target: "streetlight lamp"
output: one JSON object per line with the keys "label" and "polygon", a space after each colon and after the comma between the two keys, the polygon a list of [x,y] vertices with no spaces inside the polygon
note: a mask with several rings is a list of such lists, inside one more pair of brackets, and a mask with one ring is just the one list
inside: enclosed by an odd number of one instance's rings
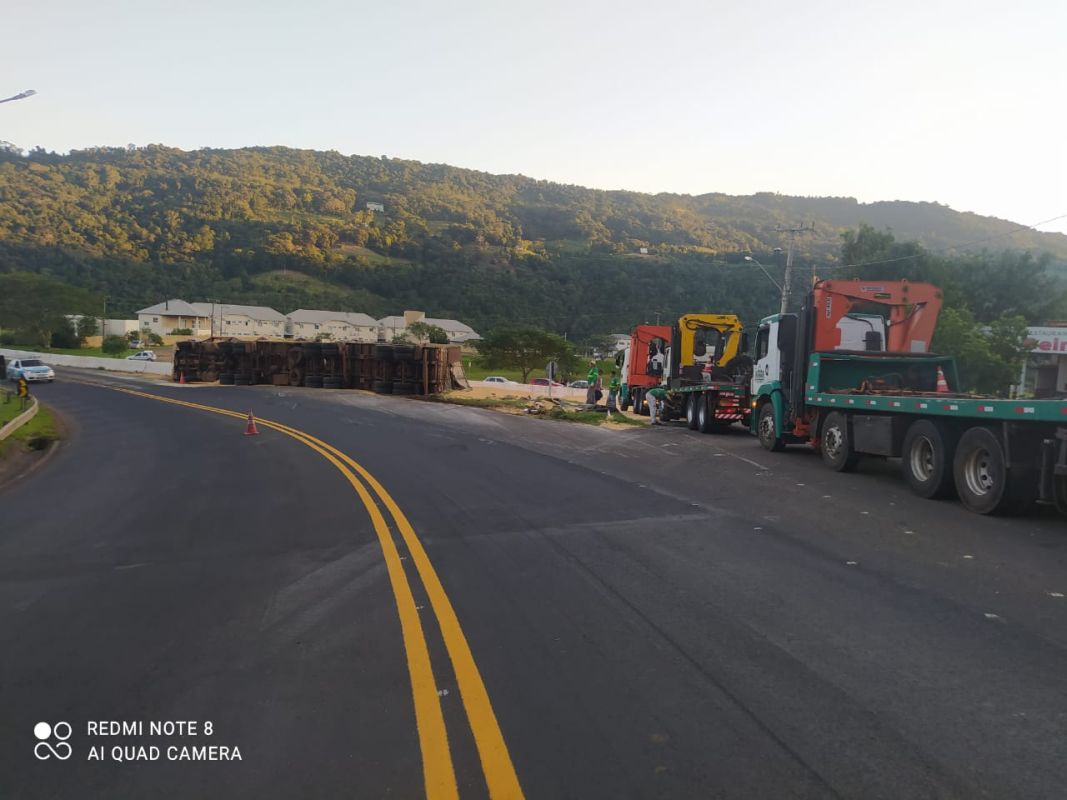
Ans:
{"label": "streetlight lamp", "polygon": [[37,93],[35,90],[29,89],[10,97],[4,99],[0,99],[0,103],[4,103],[24,99],[32,96]]}
{"label": "streetlight lamp", "polygon": [[777,281],[758,260],[751,256],[744,256],[744,260],[756,264],[764,274],[776,287],[781,292],[783,291],[782,286]]}

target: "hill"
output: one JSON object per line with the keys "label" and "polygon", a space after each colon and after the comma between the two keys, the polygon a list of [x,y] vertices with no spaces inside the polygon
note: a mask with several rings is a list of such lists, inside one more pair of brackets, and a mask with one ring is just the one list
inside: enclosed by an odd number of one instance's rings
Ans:
{"label": "hill", "polygon": [[[581,333],[605,330],[702,302],[727,302],[751,307],[772,305],[773,297],[741,259],[748,252],[770,265],[774,248],[785,244],[776,226],[813,223],[816,229],[799,240],[800,264],[832,265],[839,259],[842,232],[864,223],[949,254],[983,243],[1041,252],[1067,262],[1067,235],[1034,232],[1007,221],[955,211],[937,203],[885,202],[862,204],[851,198],[656,194],[600,190],[411,161],[279,148],[187,151],[151,146],[76,151],[68,154],[0,152],[0,269],[51,273],[73,284],[105,292],[114,313],[125,313],[169,295],[304,305],[311,303],[384,314],[415,306],[485,326],[503,320],[523,320]],[[312,282],[278,278],[278,270],[309,276]]]}

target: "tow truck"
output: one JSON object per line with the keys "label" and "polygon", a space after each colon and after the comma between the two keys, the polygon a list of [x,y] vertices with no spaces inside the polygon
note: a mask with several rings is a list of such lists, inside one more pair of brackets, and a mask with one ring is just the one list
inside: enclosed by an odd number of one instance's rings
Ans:
{"label": "tow truck", "polygon": [[800,313],[772,315],[761,320],[757,331],[751,387],[751,430],[767,450],[778,451],[792,444],[806,444],[818,450],[828,468],[844,473],[855,469],[863,457],[900,458],[902,475],[916,496],[932,498],[956,494],[968,510],[983,514],[1023,513],[1037,500],[1053,502],[1061,512],[1067,512],[1067,399],[1028,400],[996,398],[961,392],[954,358],[931,353],[930,346],[942,302],[942,291],[929,284],[904,281],[824,280],[815,283]]}

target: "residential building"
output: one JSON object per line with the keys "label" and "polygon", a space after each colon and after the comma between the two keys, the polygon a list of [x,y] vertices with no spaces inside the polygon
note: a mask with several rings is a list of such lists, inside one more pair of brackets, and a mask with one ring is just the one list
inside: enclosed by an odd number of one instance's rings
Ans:
{"label": "residential building", "polygon": [[178,299],[172,299],[137,311],[139,329],[163,335],[170,335],[175,330],[190,330],[195,337],[221,336],[238,338],[281,337],[285,336],[286,318],[280,312],[268,307],[198,302],[191,303]]}
{"label": "residential building", "polygon": [[385,209],[384,204],[377,202],[369,201],[365,203],[365,208],[373,212],[384,213]]}
{"label": "residential building", "polygon": [[210,336],[211,330],[210,311],[204,312],[195,305],[180,299],[170,299],[137,311],[138,329],[155,333],[161,336],[170,335],[175,330],[191,330],[193,336],[200,337]]}
{"label": "residential building", "polygon": [[417,322],[421,322],[438,327],[445,331],[451,343],[462,343],[479,340],[483,338],[467,325],[457,320],[426,317],[424,312],[409,310],[404,312],[403,316],[388,316],[378,320],[379,330],[379,338],[390,342],[397,334],[405,332],[410,324]]}
{"label": "residential building", "polygon": [[289,325],[287,333],[298,339],[328,338],[335,341],[354,341],[375,342],[378,338],[379,322],[365,313],[299,309],[287,315]]}

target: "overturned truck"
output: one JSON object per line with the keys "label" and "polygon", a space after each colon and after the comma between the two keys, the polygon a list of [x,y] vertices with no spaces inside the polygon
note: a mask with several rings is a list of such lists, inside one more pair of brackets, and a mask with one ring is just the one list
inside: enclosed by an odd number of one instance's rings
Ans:
{"label": "overturned truck", "polygon": [[368,390],[384,394],[428,395],[447,391],[462,381],[459,345],[441,345],[374,344],[357,342],[244,341],[232,339],[211,339],[200,341],[182,341],[177,344],[173,364],[173,380],[189,382],[217,382],[222,385],[250,385],[261,384],[334,389],[347,388]]}

